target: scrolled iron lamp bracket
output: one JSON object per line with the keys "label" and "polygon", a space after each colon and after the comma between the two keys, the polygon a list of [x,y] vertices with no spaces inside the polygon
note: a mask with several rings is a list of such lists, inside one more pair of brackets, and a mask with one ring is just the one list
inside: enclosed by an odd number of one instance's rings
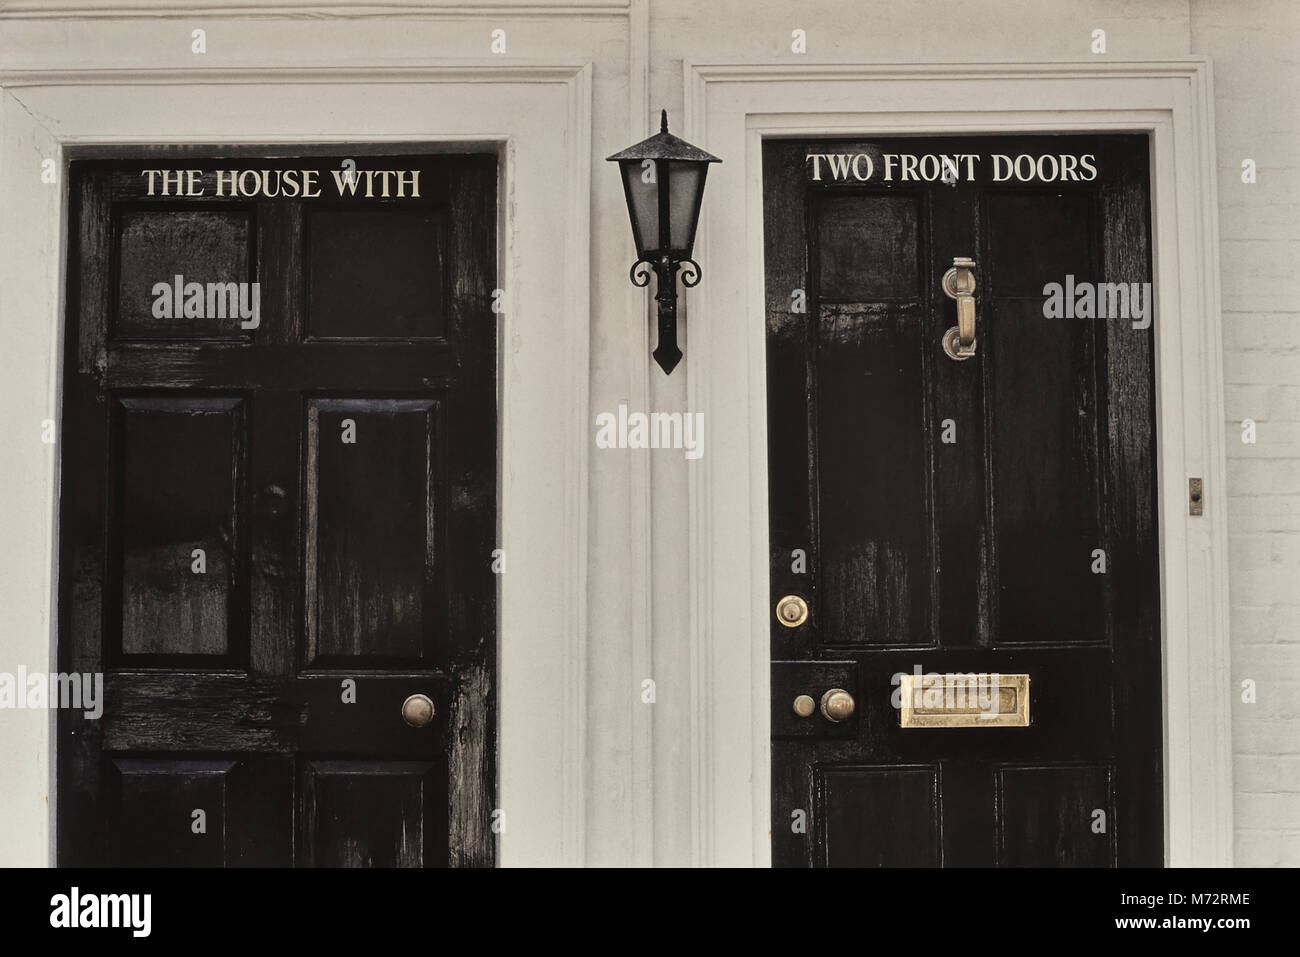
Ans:
{"label": "scrolled iron lamp bracket", "polygon": [[656,280],[658,341],[652,355],[666,374],[670,374],[683,357],[677,342],[677,280],[687,289],[699,284],[703,270],[691,256],[708,164],[722,161],[668,132],[666,111],[661,112],[661,132],[608,158],[619,163],[638,256],[629,271],[629,280],[638,288],[648,287],[652,273]]}
{"label": "scrolled iron lamp bracket", "polygon": [[657,260],[639,259],[632,266],[629,275],[634,286],[647,287],[652,273],[656,276],[657,327],[658,335],[657,346],[651,355],[666,373],[671,373],[683,355],[677,343],[676,324],[677,296],[675,286],[678,277],[684,287],[691,288],[697,286],[702,276],[701,266],[692,259],[674,260],[664,255]]}

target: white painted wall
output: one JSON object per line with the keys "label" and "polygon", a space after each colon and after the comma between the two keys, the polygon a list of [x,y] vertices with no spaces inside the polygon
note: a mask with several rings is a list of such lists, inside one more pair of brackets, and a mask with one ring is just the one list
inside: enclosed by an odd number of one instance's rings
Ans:
{"label": "white painted wall", "polygon": [[[834,2],[651,0],[650,47],[652,105],[682,101],[682,61],[789,56],[791,30],[806,30],[809,59],[855,62],[1088,59],[1093,29],[1105,29],[1109,58],[1148,58],[1197,54],[1213,58],[1220,217],[1228,488],[1207,493],[1229,503],[1232,673],[1221,678],[1233,687],[1235,861],[1238,866],[1300,866],[1300,313],[1292,286],[1300,261],[1300,135],[1300,6],[1289,0],[1138,0],[1044,0],[1034,3],[970,4],[947,0],[862,0]],[[1256,185],[1241,184],[1241,160],[1253,157],[1261,169]],[[1256,445],[1241,443],[1241,420],[1250,416],[1258,422]],[[1240,682],[1249,677],[1258,684],[1258,703],[1241,703]],[[684,508],[681,476],[663,492]],[[677,541],[656,541],[655,552],[677,549]],[[656,596],[667,590],[656,580]]]}
{"label": "white painted wall", "polygon": [[[202,26],[209,34],[203,67],[447,63],[488,56],[491,29],[507,29],[507,62],[544,59],[593,63],[592,214],[589,417],[625,402],[633,409],[686,410],[690,364],[666,379],[650,361],[644,293],[626,283],[633,252],[620,190],[605,156],[647,134],[663,105],[675,131],[683,128],[683,62],[789,56],[791,63],[1088,59],[1092,30],[1105,29],[1110,58],[1132,59],[1204,54],[1214,58],[1218,134],[1232,579],[1232,685],[1249,676],[1259,682],[1259,704],[1234,706],[1237,864],[1300,864],[1300,437],[1300,359],[1292,285],[1300,242],[1300,194],[1295,165],[1300,128],[1296,99],[1300,8],[1287,0],[1050,0],[977,4],[947,0],[575,0],[556,6],[532,0],[488,0],[462,5],[394,0],[356,18],[343,0],[158,4],[168,17],[117,16],[112,0],[11,0],[0,4],[0,72],[52,68],[193,68],[189,30]],[[574,853],[590,864],[684,864],[713,859],[708,830],[691,812],[706,772],[693,761],[692,711],[704,690],[696,685],[687,562],[692,518],[690,463],[674,454],[596,450],[588,458],[585,666],[575,684],[584,710],[581,826]],[[0,670],[15,670],[14,655],[44,648],[49,625],[51,502],[23,476],[0,468],[5,527],[21,529],[0,557]],[[0,804],[11,811],[0,825],[0,863],[44,863],[43,794],[15,784],[9,768],[45,761],[16,730],[17,714],[0,715]],[[13,394],[2,376],[5,447],[39,438],[39,422],[57,391],[52,363],[44,392]],[[1244,447],[1234,436],[1247,415],[1259,423],[1259,444]],[[1258,185],[1240,184],[1239,160],[1250,155],[1261,165]],[[0,315],[5,340],[24,334],[13,312]],[[790,54],[790,32],[807,31],[808,55]],[[644,677],[658,684],[655,705],[640,701]],[[683,348],[691,356],[688,292]],[[953,102],[953,109],[979,109],[979,102]],[[1211,508],[1225,491],[1209,488]],[[0,137],[23,136],[20,123]]]}
{"label": "white painted wall", "polygon": [[[1231,582],[1232,680],[1236,686],[1233,720],[1236,858],[1238,865],[1300,866],[1300,307],[1290,287],[1300,265],[1300,76],[1300,6],[1286,0],[1246,0],[1229,4],[1192,0],[1191,50],[1214,58],[1220,220]],[[1260,171],[1254,186],[1241,183],[1241,162],[1254,158]],[[1257,704],[1242,704],[1239,684],[1247,678],[1257,682]],[[1243,444],[1241,422],[1248,417],[1257,423],[1257,443]]]}

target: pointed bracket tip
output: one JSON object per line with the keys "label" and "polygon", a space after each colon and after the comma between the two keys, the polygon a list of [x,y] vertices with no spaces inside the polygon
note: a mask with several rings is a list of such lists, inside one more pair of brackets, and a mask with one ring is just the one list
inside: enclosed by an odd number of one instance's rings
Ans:
{"label": "pointed bracket tip", "polygon": [[666,375],[670,376],[684,355],[678,347],[674,346],[670,348],[659,347],[651,354]]}

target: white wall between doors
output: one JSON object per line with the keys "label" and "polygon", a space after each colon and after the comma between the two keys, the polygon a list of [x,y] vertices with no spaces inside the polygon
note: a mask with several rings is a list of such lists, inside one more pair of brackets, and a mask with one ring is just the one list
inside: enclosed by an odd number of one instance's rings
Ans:
{"label": "white wall between doors", "polygon": [[[1288,288],[1300,235],[1300,191],[1291,160],[1300,145],[1300,113],[1295,107],[1300,10],[1286,0],[1080,0],[970,4],[924,0],[614,0],[343,3],[174,0],[163,17],[111,0],[10,0],[0,8],[0,315],[3,460],[0,464],[0,670],[48,669],[54,645],[57,447],[41,444],[41,420],[59,417],[64,191],[40,184],[40,160],[79,145],[155,142],[307,142],[359,138],[493,141],[504,149],[503,234],[514,237],[502,270],[538,298],[515,297],[502,343],[503,541],[511,542],[501,607],[501,799],[510,821],[500,849],[503,864],[766,864],[765,700],[766,494],[750,472],[722,498],[719,483],[739,461],[760,469],[765,452],[753,313],[746,312],[753,231],[762,227],[748,164],[754,135],[783,108],[818,70],[914,64],[917,83],[956,64],[1067,64],[1079,74],[1195,55],[1212,59],[1215,133],[1178,129],[1216,151],[1204,158],[1176,151],[1180,183],[1202,162],[1218,174],[1199,224],[1179,223],[1179,243],[1205,241],[1219,221],[1220,242],[1202,258],[1221,261],[1222,329],[1172,372],[1212,391],[1194,406],[1161,392],[1186,429],[1177,438],[1208,483],[1205,523],[1186,527],[1183,567],[1210,580],[1210,591],[1181,612],[1187,628],[1232,638],[1197,681],[1196,715],[1216,714],[1207,748],[1226,757],[1211,773],[1209,804],[1175,793],[1168,818],[1207,813],[1204,842],[1181,845],[1174,863],[1300,864],[1300,599],[1300,365]],[[634,254],[618,175],[604,157],[648,134],[663,106],[675,131],[725,160],[709,174],[700,247],[703,283],[685,294],[682,365],[668,378],[652,362],[647,294],[626,281]],[[51,861],[52,721],[49,713],[0,711],[0,865]],[[595,448],[594,416],[623,404],[634,410],[706,411],[706,455]],[[763,65],[768,106],[726,103],[734,65]],[[964,114],[975,131],[985,104],[953,82],[925,111]],[[548,281],[559,241],[582,242],[585,252]],[[1171,103],[1192,111],[1192,80],[1169,78]],[[1192,762],[1191,744],[1168,740],[1167,767]],[[809,130],[848,122],[832,106]],[[1109,102],[1073,104],[1104,123]],[[1186,300],[1185,336],[1199,310],[1217,306]],[[1258,182],[1240,181],[1245,158],[1257,161]],[[205,30],[207,53],[191,53],[192,30]],[[807,53],[792,53],[792,31],[805,31]],[[1243,419],[1256,422],[1255,444],[1241,441]],[[1242,702],[1244,679],[1257,683],[1256,703]],[[505,30],[505,53],[492,53],[493,30]],[[472,88],[490,74],[500,98]],[[1107,53],[1091,52],[1097,29],[1106,31]],[[655,680],[655,703],[642,701],[643,680]]]}

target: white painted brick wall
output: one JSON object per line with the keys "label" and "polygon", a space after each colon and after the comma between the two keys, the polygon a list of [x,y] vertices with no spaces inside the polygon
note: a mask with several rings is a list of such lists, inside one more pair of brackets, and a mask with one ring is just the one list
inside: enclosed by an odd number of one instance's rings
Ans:
{"label": "white painted brick wall", "polygon": [[[1300,6],[1289,0],[1245,0],[1233,3],[1193,0],[1191,10],[1191,52],[1213,57],[1215,75],[1225,361],[1231,590],[1232,680],[1237,688],[1233,719],[1236,863],[1242,866],[1300,866],[1300,317],[1295,286],[1300,257],[1300,101]],[[1240,682],[1248,677],[1257,683],[1257,704],[1240,703]],[[1241,162],[1248,157],[1258,164],[1258,183],[1241,183]],[[1257,444],[1240,442],[1242,418],[1257,422]]]}

